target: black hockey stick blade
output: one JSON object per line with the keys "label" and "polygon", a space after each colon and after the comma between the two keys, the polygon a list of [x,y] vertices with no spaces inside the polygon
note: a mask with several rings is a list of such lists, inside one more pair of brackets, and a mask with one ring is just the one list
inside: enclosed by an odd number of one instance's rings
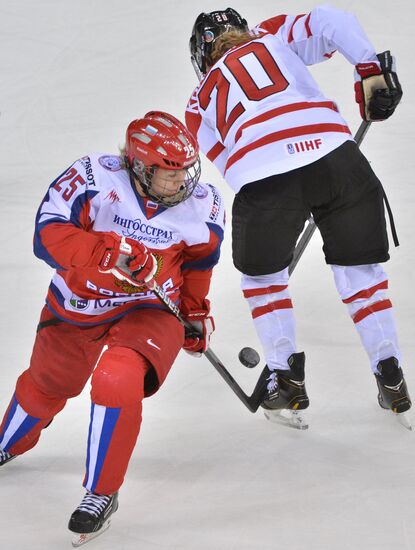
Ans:
{"label": "black hockey stick blade", "polygon": [[258,380],[251,396],[248,396],[242,389],[220,360],[212,350],[208,349],[204,354],[209,361],[232,390],[246,407],[253,413],[255,413],[264,399],[266,394],[267,383],[266,381],[269,374],[269,369],[265,366]]}
{"label": "black hockey stick blade", "polygon": [[[293,256],[293,258],[289,266],[289,275],[291,275],[297,265],[317,227],[312,217],[310,217],[307,226],[296,245]],[[371,124],[371,121],[362,121],[354,137],[354,139],[358,146],[360,146]]]}

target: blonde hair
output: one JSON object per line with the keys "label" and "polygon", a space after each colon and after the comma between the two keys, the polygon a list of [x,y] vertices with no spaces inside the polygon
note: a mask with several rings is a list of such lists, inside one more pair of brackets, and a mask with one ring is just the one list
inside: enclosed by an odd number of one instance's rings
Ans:
{"label": "blonde hair", "polygon": [[259,36],[254,36],[248,31],[242,31],[237,29],[233,29],[222,34],[216,39],[213,45],[212,51],[209,57],[209,64],[212,66],[230,49],[236,46],[239,46],[248,43]]}

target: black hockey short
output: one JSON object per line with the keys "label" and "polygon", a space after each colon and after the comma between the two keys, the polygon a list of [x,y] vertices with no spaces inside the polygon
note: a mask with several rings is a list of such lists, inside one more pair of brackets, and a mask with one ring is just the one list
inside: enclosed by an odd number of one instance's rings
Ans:
{"label": "black hockey short", "polygon": [[290,264],[296,243],[311,213],[322,235],[324,244],[323,249],[327,263],[347,266],[385,262],[390,258],[383,200],[384,194],[381,184],[355,142],[347,141],[329,154],[313,163],[289,172],[272,176],[243,186],[235,196],[232,215],[233,255],[234,264],[240,272],[250,275],[264,275],[282,270]]}

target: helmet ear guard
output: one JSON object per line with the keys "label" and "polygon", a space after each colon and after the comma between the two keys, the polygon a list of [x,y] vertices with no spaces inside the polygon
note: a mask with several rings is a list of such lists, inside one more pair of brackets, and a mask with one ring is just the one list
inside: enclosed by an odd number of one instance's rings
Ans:
{"label": "helmet ear guard", "polygon": [[237,11],[232,8],[227,8],[226,10],[216,11],[208,13],[201,13],[196,19],[189,42],[189,47],[191,55],[191,61],[199,80],[205,75],[210,64],[210,56],[215,41],[220,35],[229,30],[234,29],[245,31],[249,30],[247,22]]}

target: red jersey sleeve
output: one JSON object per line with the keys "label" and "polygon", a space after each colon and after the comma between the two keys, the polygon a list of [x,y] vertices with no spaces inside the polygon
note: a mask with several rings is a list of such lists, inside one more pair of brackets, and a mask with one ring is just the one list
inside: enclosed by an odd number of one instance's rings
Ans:
{"label": "red jersey sleeve", "polygon": [[82,159],[76,162],[53,182],[39,208],[36,218],[34,240],[34,254],[55,269],[65,270],[75,267],[96,267],[105,251],[105,239],[97,233],[89,232],[94,219],[99,191],[95,189],[91,190],[86,184],[87,179]]}

